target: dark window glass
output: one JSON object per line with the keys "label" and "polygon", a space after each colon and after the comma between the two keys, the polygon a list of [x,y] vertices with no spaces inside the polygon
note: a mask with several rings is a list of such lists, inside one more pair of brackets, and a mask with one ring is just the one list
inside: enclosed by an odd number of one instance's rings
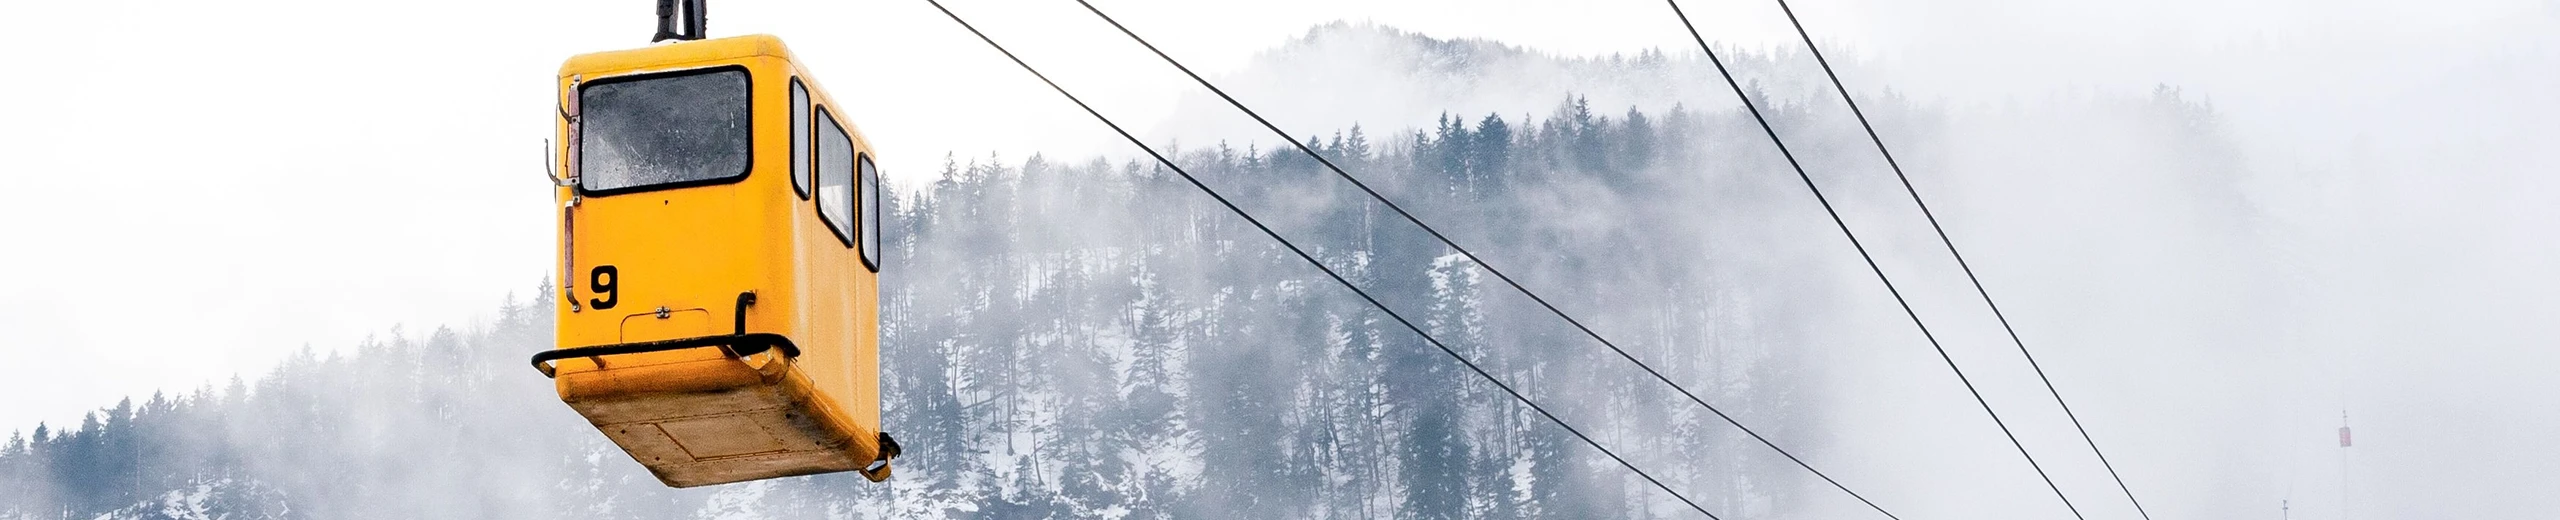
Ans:
{"label": "dark window glass", "polygon": [[589,191],[614,191],[660,185],[728,179],[745,175],[751,163],[750,119],[748,76],[744,70],[722,69],[621,81],[605,80],[581,88],[580,187]]}
{"label": "dark window glass", "polygon": [[807,186],[811,160],[809,135],[811,123],[810,110],[806,89],[798,79],[794,78],[789,86],[790,106],[791,165],[790,172],[792,185],[796,193],[804,199],[810,196]]}
{"label": "dark window glass", "polygon": [[816,202],[821,217],[847,245],[853,243],[855,236],[851,227],[853,223],[853,180],[856,156],[853,145],[848,135],[824,108],[819,108],[817,114],[817,171]]}
{"label": "dark window glass", "polygon": [[882,214],[882,192],[877,171],[869,157],[865,155],[859,159],[859,171],[860,219],[860,253],[865,264],[873,273],[880,270],[880,226]]}

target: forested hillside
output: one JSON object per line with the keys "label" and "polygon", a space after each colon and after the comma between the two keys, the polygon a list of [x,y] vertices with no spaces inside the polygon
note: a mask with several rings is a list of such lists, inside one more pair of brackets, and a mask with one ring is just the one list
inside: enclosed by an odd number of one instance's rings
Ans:
{"label": "forested hillside", "polygon": [[[686,490],[666,490],[559,402],[524,358],[550,346],[550,291],[530,287],[481,327],[393,330],[365,344],[305,353],[230,384],[118,403],[75,425],[22,426],[0,449],[0,518],[1621,518],[1688,517],[1687,510],[1477,378],[1155,164],[1119,158],[955,156],[931,185],[902,188],[889,219],[881,353],[887,427],[908,453],[887,485],[836,474]],[[1329,131],[1304,141],[1714,403],[1798,450],[1821,450],[1826,357],[1811,348],[1861,337],[1802,318],[1836,311],[1873,281],[1846,270],[1844,245],[1739,109],[1600,107],[1561,91],[1557,103],[1535,113],[1447,114],[1433,127]],[[1832,492],[1570,328],[1288,147],[1178,142],[1179,161],[1438,337],[1727,518],[1791,518],[1806,495]],[[1836,171],[1866,147],[1840,119],[1782,102],[1770,112],[1783,128],[1824,128],[1839,138],[1790,143],[1816,167]],[[1884,97],[1870,106],[1923,164],[1945,114]],[[2165,94],[2099,108],[2156,122],[2160,133],[2211,125],[2199,107]]]}

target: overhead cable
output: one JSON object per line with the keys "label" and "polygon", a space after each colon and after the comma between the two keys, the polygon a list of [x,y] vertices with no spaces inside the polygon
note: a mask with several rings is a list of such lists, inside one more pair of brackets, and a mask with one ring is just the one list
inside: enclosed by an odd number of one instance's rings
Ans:
{"label": "overhead cable", "polygon": [[1305,144],[1293,139],[1290,134],[1102,11],[1086,0],[1075,0],[1090,11],[1279,137],[1282,142],[1287,142],[1404,219],[1421,229],[1559,318],[1688,399],[1819,478],[1889,518],[1899,519],[1893,514],[1727,414],[1572,316],[1405,209]]}
{"label": "overhead cable", "polygon": [[1929,209],[1916,189],[1816,44],[1785,0],[1776,0],[1801,38],[1888,165],[1990,310],[2075,428],[2132,504],[2145,520],[2150,518],[2130,489],[2032,355],[2020,336],[1996,304],[1980,279],[1961,254],[1947,232]]}
{"label": "overhead cable", "polygon": [[1699,504],[1575,427],[1439,340],[1266,225],[1246,211],[1068,91],[980,31],[936,0],[926,0],[957,23],[1110,128],[1122,137],[1143,150],[1157,161],[1317,269],[1370,304],[1502,391],[1661,490],[1711,519],[1720,519]]}
{"label": "overhead cable", "polygon": [[1840,215],[1775,131],[1773,127],[1679,6],[1676,0],[1666,0],[1681,22],[1744,106],[1839,229],[1946,364],[2009,441],[2076,518],[2085,519],[2046,471],[2033,457],[1948,353]]}

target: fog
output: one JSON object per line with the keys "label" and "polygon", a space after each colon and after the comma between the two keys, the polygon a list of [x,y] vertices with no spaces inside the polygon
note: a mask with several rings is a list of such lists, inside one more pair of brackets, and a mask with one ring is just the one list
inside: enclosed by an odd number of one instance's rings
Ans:
{"label": "fog", "polygon": [[[2553,86],[2560,86],[2560,9],[2548,2],[2419,7],[2387,4],[2237,6],[2234,11],[2071,4],[1993,10],[1931,4],[1923,14],[1887,6],[1837,23],[1869,29],[1898,14],[1896,35],[1931,43],[1908,49],[1830,48],[1846,79],[1872,107],[1892,95],[1920,100],[1920,113],[1875,114],[1907,168],[2050,374],[2152,513],[2174,516],[2273,514],[2288,497],[2296,517],[2529,517],[2548,509],[2560,451],[2528,433],[2551,429],[2558,385],[2535,375],[2560,365],[2548,316],[2554,307],[2553,177]],[[1870,279],[1840,264],[1855,259],[1836,234],[1803,237],[1835,246],[1818,259],[1854,291],[1840,298],[1855,311],[1803,319],[1856,330],[1858,340],[1824,353],[1845,368],[1823,389],[1832,445],[1821,459],[1865,469],[1883,482],[1979,484],[1883,486],[1922,516],[2063,514]],[[1403,52],[1352,52],[1375,41],[1317,41],[1345,52],[1271,51],[1228,86],[1286,127],[1426,125],[1438,107],[1532,113],[1561,88],[1587,93],[1597,106],[1727,108],[1734,102],[1702,67],[1667,73],[1668,86],[1530,57],[1477,58],[1534,72],[1456,78]],[[2097,517],[2131,513],[1883,168],[1872,156],[1814,157],[1811,168],[1849,213],[1931,325],[2084,510]],[[1795,61],[1744,78],[1774,92],[1777,104],[1824,118],[1847,117],[1809,62],[1788,45],[1767,47]],[[1993,14],[2035,23],[2014,33],[1951,31],[1913,37],[1930,19]],[[2168,126],[2122,108],[2166,95],[2194,104],[2209,126]],[[1171,133],[1252,136],[1234,117],[1205,109],[1183,111]],[[2186,22],[2232,18],[2263,22],[2238,39],[2213,30],[2147,31]],[[1820,132],[1781,128],[1792,144],[1860,140],[1834,126]],[[2342,410],[2352,416],[2358,445],[2341,451],[2335,440]],[[1915,120],[1946,123],[1944,132],[1894,135]],[[2051,21],[2110,14],[2127,16],[2089,27]],[[1819,218],[1809,201],[1802,201],[1779,218]],[[1184,106],[1215,107],[1217,99],[1193,95]],[[1678,234],[1683,224],[1654,222],[1654,232]],[[2138,35],[2131,51],[2104,40]]]}
{"label": "fog", "polygon": [[[2540,518],[2560,501],[2560,2],[1800,4],[1799,11],[2063,397],[2155,517]],[[1292,516],[1424,513],[1411,447],[1439,412],[1462,424],[1450,440],[1527,467],[1576,466],[1566,487],[1505,471],[1499,478],[1568,509],[1509,509],[1490,489],[1462,503],[1470,514],[1681,516],[1580,445],[1553,455],[1552,431],[1293,261],[1201,197],[1176,188],[1130,147],[1019,137],[1043,132],[1103,132],[1099,125],[1045,113],[983,142],[955,138],[904,143],[905,273],[893,272],[886,330],[893,431],[943,443],[916,442],[916,470],[884,489],[854,488],[850,478],[667,492],[567,418],[505,353],[534,348],[516,319],[464,334],[478,357],[463,382],[329,395],[315,423],[246,424],[229,418],[230,440],[347,434],[326,450],[434,444],[454,457],[323,463],[294,458],[292,445],[256,444],[226,493],[244,497],[323,486],[274,476],[327,468],[362,485],[301,510],[352,511],[371,503],[427,504],[421,515],[777,517],[1031,515],[1026,490],[1052,490],[1077,514],[1211,516],[1220,510]],[[1666,15],[1629,34],[1669,37],[1650,48],[1576,48],[1559,35],[1467,40],[1473,19],[1448,26],[1331,22],[1255,45],[1245,59],[1210,57],[1216,81],[1302,139],[1364,129],[1378,162],[1354,167],[1426,220],[1904,519],[2068,515],[1938,359]],[[1641,446],[1637,459],[1731,518],[1859,518],[1874,514],[1713,421],[1381,212],[1336,180],[1285,162],[1279,143],[1202,91],[1104,110],[1133,109],[1146,137],[1612,446]],[[1769,5],[1699,3],[1711,34],[1777,119],[1780,132],[1963,369],[2078,507],[2092,518],[2137,518]],[[1498,114],[1525,137],[1585,100],[1592,113],[1622,124],[1632,108],[1682,140],[1658,143],[1661,162],[1626,168],[1521,168],[1526,188],[1466,198],[1420,174],[1426,135],[1444,114],[1474,124]],[[1392,461],[1305,489],[1309,510],[1234,501],[1311,477],[1308,454],[1275,455],[1251,480],[1221,470],[1224,443],[1290,443],[1319,426]],[[479,432],[531,427],[530,445],[497,456],[445,444],[403,440],[393,426]],[[325,345],[269,374],[312,374],[332,349],[418,354],[401,332],[371,346]],[[967,69],[970,87],[1031,81],[986,52],[937,65]],[[1114,484],[1079,484],[1042,445],[1088,452]],[[428,403],[464,388],[505,403],[458,420]],[[551,490],[604,504],[581,510],[537,505],[523,483],[552,482]],[[1187,27],[1160,43],[1180,57],[1206,35]],[[73,311],[21,302],[9,309],[31,322]],[[95,492],[45,480],[45,505]],[[945,110],[987,122],[1014,115],[978,106]],[[80,333],[16,332],[31,343],[77,341]],[[1037,90],[1003,90],[1038,103],[1062,103]],[[1166,392],[1170,409],[1145,408],[1147,392]],[[963,404],[1004,403],[1001,418]],[[2339,448],[2342,412],[2356,446]]]}

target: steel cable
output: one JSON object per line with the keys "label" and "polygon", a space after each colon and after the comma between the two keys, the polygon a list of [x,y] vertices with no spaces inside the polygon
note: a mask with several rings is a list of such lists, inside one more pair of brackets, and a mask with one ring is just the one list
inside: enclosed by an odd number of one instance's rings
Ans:
{"label": "steel cable", "polygon": [[1835,487],[1889,518],[1900,520],[1895,515],[1775,443],[1708,402],[1547,300],[1391,200],[1314,150],[1292,138],[1290,134],[1105,13],[1086,0],[1075,0],[1090,11],[1279,137],[1281,141],[1287,142],[1404,219],[1421,229],[1559,318],[1651,376],[1767,447]]}
{"label": "steel cable", "polygon": [[1116,133],[1140,148],[1163,165],[1314,267],[1452,358],[1531,409],[1658,488],[1711,519],[1720,519],[1701,505],[1682,494],[1583,432],[1445,344],[1275,231],[1123,128],[1019,58],[936,0],[926,0],[964,28],[1112,129]]}
{"label": "steel cable", "polygon": [[2046,471],[2033,457],[1948,353],[1840,215],[1775,131],[1773,127],[1679,6],[1676,0],[1666,0],[1678,18],[1739,99],[1832,220],[1941,358],[2009,441],[2076,518],[2085,519]]}
{"label": "steel cable", "polygon": [[1786,1],[1776,0],[1810,51],[1888,165],[1999,323],[2081,436],[2141,516],[2146,520],[2150,518],[2126,483],[2074,413],[1999,307],[1922,198],[1879,135]]}

